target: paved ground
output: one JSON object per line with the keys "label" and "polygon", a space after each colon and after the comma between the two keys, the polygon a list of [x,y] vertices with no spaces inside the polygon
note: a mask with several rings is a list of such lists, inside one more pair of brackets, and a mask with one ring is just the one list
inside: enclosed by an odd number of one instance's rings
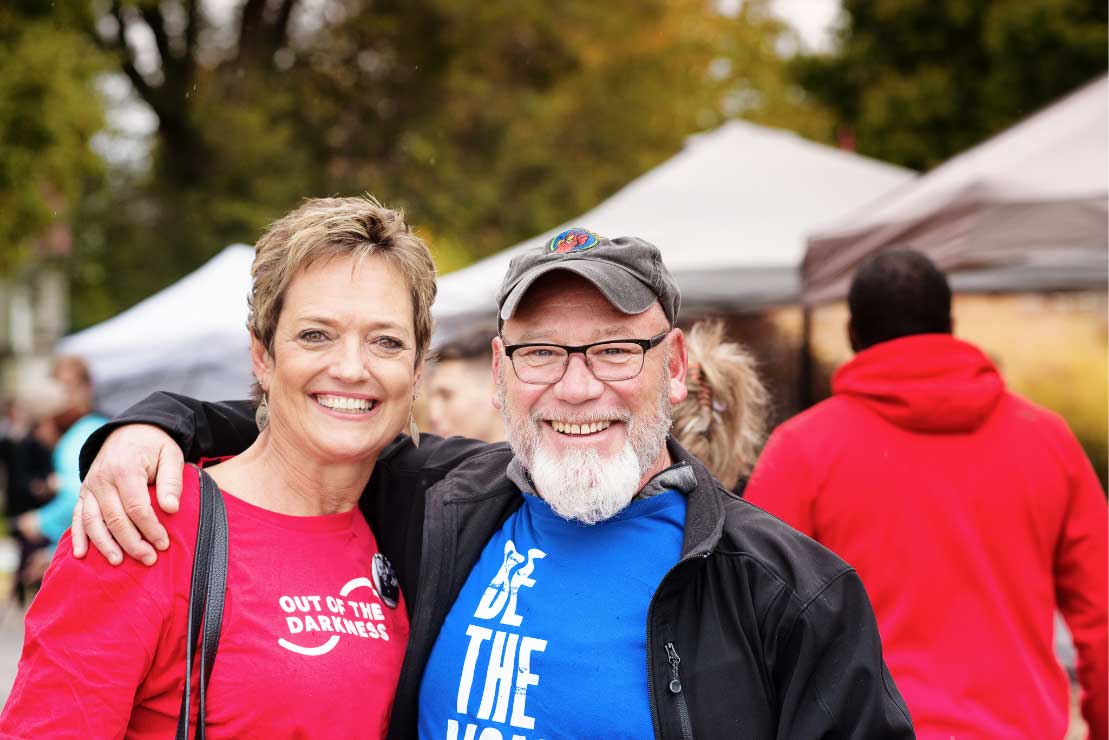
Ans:
{"label": "paved ground", "polygon": [[17,666],[21,652],[23,639],[23,621],[25,612],[5,596],[10,593],[11,578],[16,568],[18,558],[14,543],[7,539],[0,539],[0,591],[5,597],[0,599],[0,703],[6,700],[15,677]]}
{"label": "paved ground", "polygon": [[6,701],[16,674],[16,668],[20,657],[23,639],[23,611],[15,606],[9,607],[5,604],[3,614],[0,618],[0,702]]}

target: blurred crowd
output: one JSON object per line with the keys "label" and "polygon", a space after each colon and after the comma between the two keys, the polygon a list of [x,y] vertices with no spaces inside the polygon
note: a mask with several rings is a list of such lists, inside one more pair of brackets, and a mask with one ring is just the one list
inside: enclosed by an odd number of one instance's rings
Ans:
{"label": "blurred crowd", "polygon": [[95,412],[95,395],[91,375],[85,362],[76,357],[64,356],[55,359],[48,375],[24,379],[6,404],[0,426],[0,466],[3,474],[4,516],[8,533],[18,545],[18,565],[12,579],[12,597],[20,606],[27,602],[30,588],[40,582],[58,541],[69,526],[80,489],[78,462],[80,448],[91,433],[106,420]]}

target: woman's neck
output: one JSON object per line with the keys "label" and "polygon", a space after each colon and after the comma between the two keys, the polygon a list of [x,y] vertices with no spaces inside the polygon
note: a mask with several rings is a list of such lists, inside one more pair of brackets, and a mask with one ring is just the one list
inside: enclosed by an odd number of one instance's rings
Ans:
{"label": "woman's neck", "polygon": [[281,433],[268,427],[249,448],[236,457],[207,469],[219,486],[251,504],[279,513],[296,516],[316,516],[347,512],[356,506],[373,470],[377,454],[346,463],[324,462],[305,454],[302,448],[283,440]]}

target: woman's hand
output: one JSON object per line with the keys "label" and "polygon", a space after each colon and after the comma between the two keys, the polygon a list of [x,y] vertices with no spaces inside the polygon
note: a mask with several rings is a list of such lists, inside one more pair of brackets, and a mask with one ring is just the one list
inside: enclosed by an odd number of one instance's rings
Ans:
{"label": "woman's hand", "polygon": [[165,550],[169,543],[167,532],[158,520],[150,501],[148,486],[154,482],[158,503],[163,511],[174,514],[178,509],[182,486],[183,454],[170,436],[156,426],[144,424],[129,424],[114,431],[107,438],[85,477],[72,521],[73,555],[82,559],[87,553],[89,540],[111,564],[118,565],[123,561],[120,549],[147,565],[153,565],[158,558],[154,548]]}

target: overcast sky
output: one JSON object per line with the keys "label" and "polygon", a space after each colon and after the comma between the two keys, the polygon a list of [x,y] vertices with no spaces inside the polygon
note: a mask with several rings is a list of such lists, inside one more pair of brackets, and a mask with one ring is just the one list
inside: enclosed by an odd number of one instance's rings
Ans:
{"label": "overcast sky", "polygon": [[806,46],[813,50],[825,50],[829,42],[829,33],[841,9],[841,0],[772,0],[772,6],[775,12],[797,30]]}

